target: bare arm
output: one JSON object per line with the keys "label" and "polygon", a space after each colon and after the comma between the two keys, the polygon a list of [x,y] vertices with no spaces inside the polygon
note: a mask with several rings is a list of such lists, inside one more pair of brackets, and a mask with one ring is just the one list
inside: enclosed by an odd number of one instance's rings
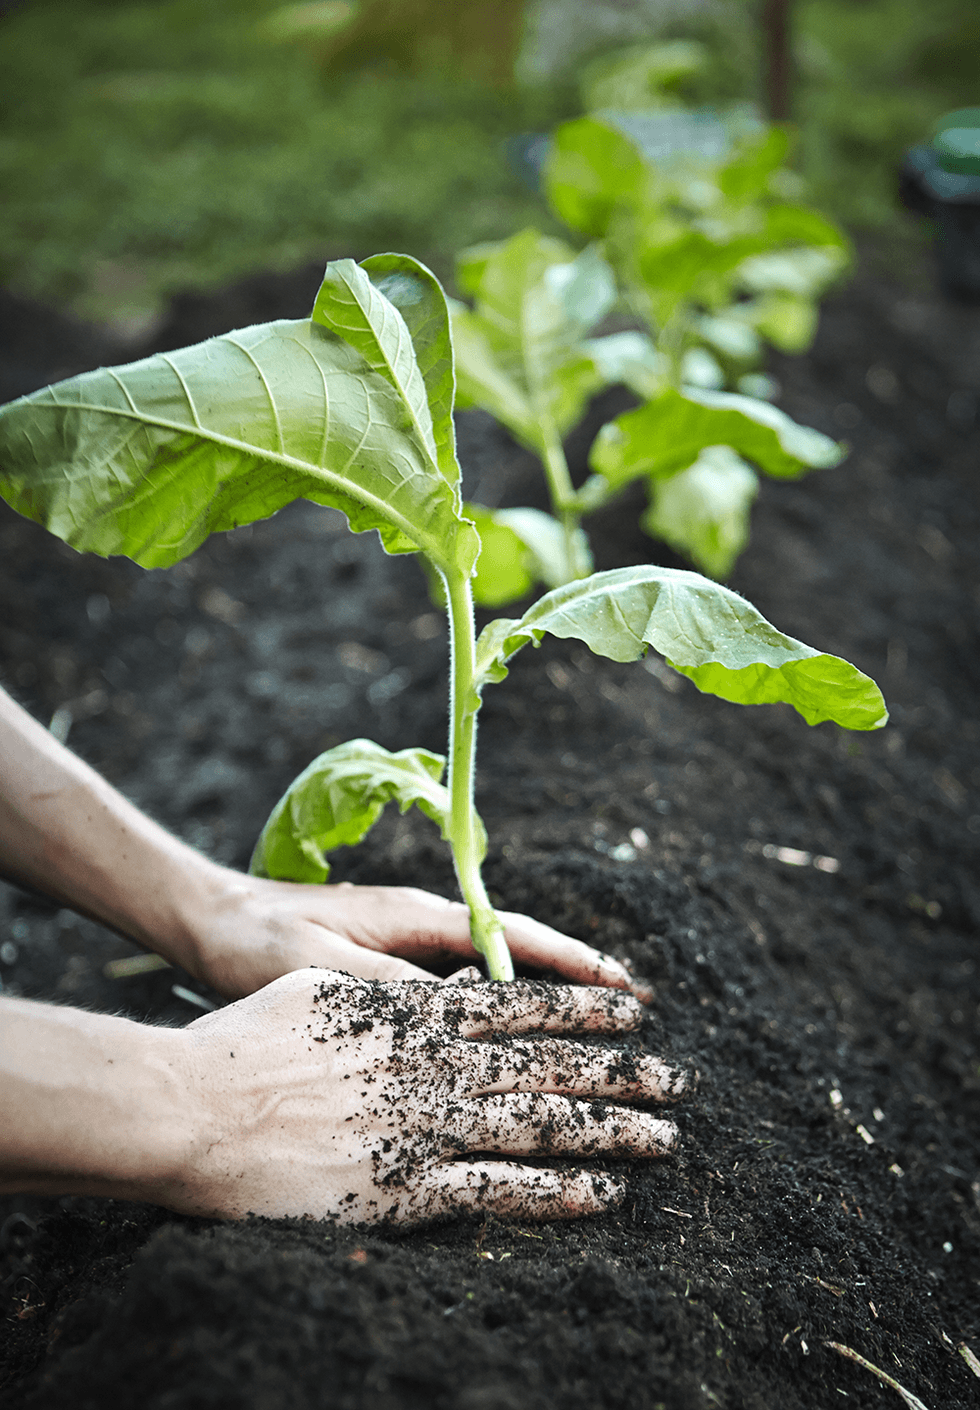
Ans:
{"label": "bare arm", "polygon": [[615,1036],[637,1026],[642,1012],[635,998],[609,991],[544,985],[379,983],[321,971],[287,974],[252,996],[177,1030],[0,997],[0,1192],[92,1194],[148,1201],[188,1214],[240,1219],[249,1213],[409,1223],[459,1209],[485,1209],[524,1218],[566,1217],[595,1212],[620,1200],[623,1181],[606,1171],[524,1163],[522,1157],[658,1156],[677,1139],[674,1124],[633,1104],[676,1099],[684,1088],[682,1075],[644,1052],[576,1043],[563,1035],[583,1030]]}
{"label": "bare arm", "polygon": [[[367,978],[398,979],[431,977],[422,966],[449,958],[466,964],[474,959],[466,907],[415,888],[338,885],[310,886],[252,878],[215,864],[149,819],[0,690],[0,873],[95,918],[184,968],[228,997],[240,997],[293,970],[311,965],[340,969]],[[526,916],[505,915],[507,940],[517,961],[554,971],[573,981],[642,991],[618,962]]]}

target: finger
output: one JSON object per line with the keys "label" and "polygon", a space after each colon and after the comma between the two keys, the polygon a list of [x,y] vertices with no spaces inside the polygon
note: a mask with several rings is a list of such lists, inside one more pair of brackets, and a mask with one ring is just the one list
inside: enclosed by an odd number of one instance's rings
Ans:
{"label": "finger", "polygon": [[652,1055],[634,1049],[598,1047],[561,1040],[545,1039],[467,1045],[454,1065],[457,1074],[456,1089],[460,1095],[477,1096],[518,1091],[559,1093],[577,1097],[674,1102],[684,1095],[689,1085],[688,1073]]}
{"label": "finger", "polygon": [[413,1217],[429,1218],[466,1211],[491,1212],[501,1217],[534,1220],[572,1218],[599,1213],[620,1203],[626,1192],[626,1181],[605,1172],[563,1171],[524,1166],[518,1163],[477,1160],[473,1162],[451,1162],[436,1168],[429,1177],[433,1182],[423,1201],[417,1201]]}
{"label": "finger", "polygon": [[583,942],[575,940],[532,918],[517,913],[497,912],[505,927],[505,938],[515,961],[533,968],[554,970],[565,978],[580,984],[626,989],[648,1004],[654,992],[649,985],[636,981],[623,964]]}
{"label": "finger", "polygon": [[[468,907],[462,904],[413,887],[355,886],[347,882],[329,886],[293,888],[301,891],[311,920],[348,935],[356,945],[432,963],[453,955],[468,958],[474,956]],[[501,912],[507,943],[516,962],[534,968],[554,970],[574,982],[628,989],[648,1003],[652,993],[649,987],[635,981],[623,965],[582,942],[570,938],[543,923],[517,913]]]}
{"label": "finger", "polygon": [[478,983],[483,982],[483,978],[476,966],[469,966],[456,971],[439,982],[445,984]]}
{"label": "finger", "polygon": [[453,1023],[461,1037],[478,1037],[501,1032],[514,1034],[538,1031],[615,1033],[629,1031],[639,1026],[644,1011],[636,998],[620,990],[605,988],[579,988],[536,981],[466,984],[441,989],[441,1001],[446,1007],[446,1020]]}
{"label": "finger", "polygon": [[324,968],[340,970],[360,978],[390,981],[413,980],[425,980],[431,983],[437,979],[432,973],[394,955],[366,948],[343,937],[327,933],[310,926],[308,951],[310,956],[308,963]]}
{"label": "finger", "polygon": [[610,1155],[651,1158],[665,1156],[677,1143],[679,1133],[674,1123],[637,1110],[612,1103],[578,1101],[550,1093],[524,1092],[504,1096],[500,1095],[461,1104],[463,1109],[454,1112],[452,1146],[446,1150],[484,1151],[507,1155],[554,1154],[579,1156]]}

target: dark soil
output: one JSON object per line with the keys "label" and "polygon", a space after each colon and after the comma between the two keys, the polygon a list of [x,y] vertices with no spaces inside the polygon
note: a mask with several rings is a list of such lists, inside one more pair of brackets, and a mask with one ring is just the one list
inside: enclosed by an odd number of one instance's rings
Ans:
{"label": "dark soil", "polygon": [[[980,1385],[957,1348],[980,1350],[980,873],[980,655],[979,316],[910,289],[868,271],[828,305],[811,355],[774,365],[789,412],[854,444],[840,469],[764,487],[733,584],[782,629],[854,661],[883,684],[893,722],[874,736],[806,726],[788,707],[739,708],[706,696],[658,662],[619,666],[557,642],[518,658],[508,682],[486,692],[479,797],[492,839],[488,876],[495,898],[631,959],[657,987],[641,1041],[701,1069],[701,1091],[676,1109],[684,1141],[675,1158],[634,1168],[626,1205],[609,1216],[553,1226],[458,1221],[400,1233],[285,1221],[222,1225],[114,1201],[15,1199],[0,1208],[3,1401],[13,1407],[361,1407],[372,1410],[817,1409],[899,1405],[897,1394],[826,1344],[852,1347],[936,1410],[975,1406]],[[441,628],[413,560],[385,558],[374,536],[351,537],[335,514],[299,504],[268,522],[216,539],[174,570],[144,573],[127,562],[80,557],[8,511],[0,517],[0,636],[4,680],[42,720],[70,708],[72,745],[140,804],[220,860],[245,867],[255,835],[285,784],[319,749],[363,733],[390,747],[444,743],[446,659]],[[4,989],[182,1024],[198,1011],[173,993],[174,971],[111,982],[102,966],[134,948],[96,925],[8,888],[1,895]],[[7,300],[6,395],[143,349],[110,347],[100,333]],[[413,883],[454,895],[450,859],[428,822],[388,817],[362,848],[337,856],[336,879]],[[154,345],[173,347],[242,323],[307,312],[317,271],[179,303]],[[459,420],[469,491],[493,502],[535,502],[533,464],[485,416]],[[592,525],[601,566],[670,556],[635,529],[636,503],[624,502]],[[572,441],[581,472],[587,435]],[[623,405],[612,395],[591,421]]]}

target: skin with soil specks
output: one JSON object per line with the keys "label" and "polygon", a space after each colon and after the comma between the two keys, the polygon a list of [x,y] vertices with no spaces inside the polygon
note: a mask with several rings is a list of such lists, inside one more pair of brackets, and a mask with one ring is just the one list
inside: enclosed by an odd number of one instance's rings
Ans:
{"label": "skin with soil specks", "polygon": [[613,1036],[638,1028],[643,1010],[631,995],[548,985],[365,981],[321,971],[298,971],[269,986],[251,999],[196,1021],[185,1031],[192,1051],[188,1070],[214,1094],[199,1159],[172,1205],[187,1212],[227,1215],[292,1213],[347,1222],[417,1223],[454,1211],[487,1209],[525,1219],[561,1218],[597,1211],[622,1198],[622,1181],[605,1171],[542,1167],[500,1157],[602,1158],[663,1156],[677,1141],[674,1123],[622,1103],[673,1101],[686,1090],[685,1074],[653,1057],[554,1036],[574,1032]]}

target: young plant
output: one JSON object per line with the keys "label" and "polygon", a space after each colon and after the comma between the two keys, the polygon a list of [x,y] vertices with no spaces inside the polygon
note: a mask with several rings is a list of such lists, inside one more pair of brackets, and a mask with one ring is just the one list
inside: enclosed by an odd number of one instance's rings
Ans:
{"label": "young plant", "polygon": [[471,586],[481,541],[462,509],[453,429],[454,369],[448,312],[441,288],[431,272],[407,256],[381,255],[358,264],[346,259],[329,264],[310,319],[267,323],[126,366],[84,374],[0,408],[0,491],[10,504],[81,551],[126,555],[147,568],[176,564],[214,533],[269,516],[299,496],[343,511],[355,533],[375,529],[388,553],[420,553],[443,581],[451,644],[448,780],[440,783],[444,760],[420,748],[391,753],[360,739],[323,753],[291,784],[263,830],[252,861],[253,872],[300,881],[324,881],[330,869],[324,851],[360,840],[390,799],[404,810],[415,803],[438,824],[452,849],[459,885],[470,910],[473,942],[495,980],[513,977],[510,956],[480,873],[487,840],[473,801],[476,723],[483,688],[504,679],[513,654],[546,634],[577,639],[616,661],[632,661],[652,646],[702,690],[742,703],[788,701],[812,724],[828,719],[855,730],[881,727],[887,716],[878,686],[851,665],[782,635],[735,593],[693,573],[645,566],[592,575],[548,592],[519,619],[496,619],[475,639]]}
{"label": "young plant", "polygon": [[766,127],[741,107],[724,113],[683,107],[667,89],[679,73],[698,67],[699,55],[688,46],[658,45],[634,48],[604,61],[582,87],[588,115],[558,128],[545,158],[544,186],[553,210],[571,229],[602,241],[626,304],[644,323],[665,358],[670,381],[719,388],[729,383],[754,394],[764,339],[785,351],[802,351],[813,339],[818,297],[848,262],[848,243],[841,231],[820,214],[796,202],[802,181],[785,164],[790,139],[781,127]]}
{"label": "young plant", "polygon": [[[639,477],[646,479],[651,505],[642,522],[646,530],[684,553],[712,577],[724,578],[748,538],[748,514],[759,485],[753,465],[781,478],[837,463],[842,451],[830,438],[797,425],[767,402],[739,395],[671,385],[666,358],[645,335],[631,330],[591,338],[588,333],[616,303],[613,272],[593,244],[577,255],[567,244],[528,229],[502,243],[479,246],[459,256],[456,280],[475,306],[452,305],[459,406],[479,406],[495,415],[520,442],[541,457],[551,501],[551,517],[531,508],[496,510],[467,505],[484,542],[473,591],[479,603],[493,607],[522,597],[535,581],[553,587],[586,575],[592,562],[580,520]],[[646,406],[602,428],[589,456],[595,476],[578,491],[573,487],[561,440],[580,418],[591,394],[613,383],[625,383],[644,399]]]}

